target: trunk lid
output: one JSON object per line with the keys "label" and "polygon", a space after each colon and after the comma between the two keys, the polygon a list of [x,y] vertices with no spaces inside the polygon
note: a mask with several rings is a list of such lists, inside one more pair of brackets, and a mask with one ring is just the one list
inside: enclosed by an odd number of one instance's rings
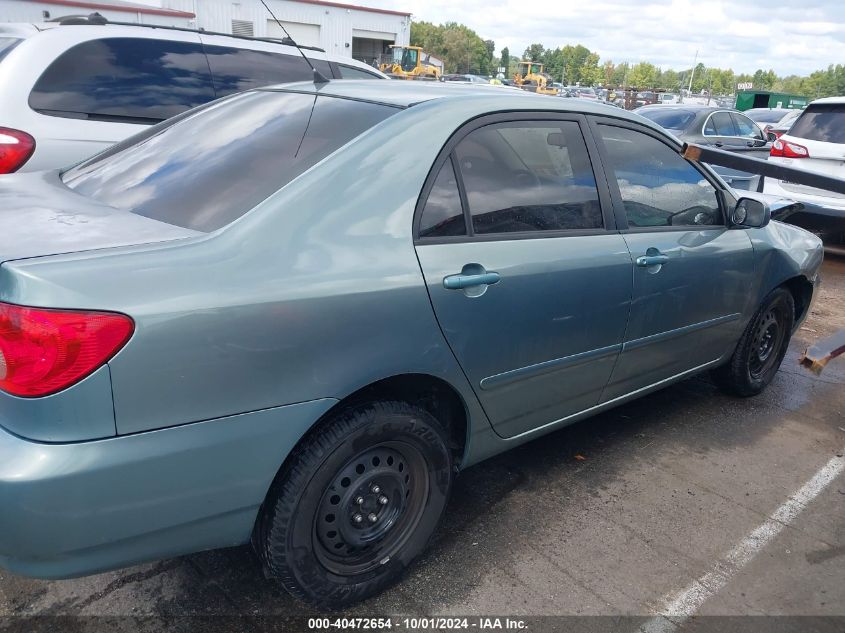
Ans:
{"label": "trunk lid", "polygon": [[204,233],[167,224],[106,205],[80,195],[64,186],[57,171],[5,175],[0,176],[0,263],[12,260],[166,241],[204,235]]}

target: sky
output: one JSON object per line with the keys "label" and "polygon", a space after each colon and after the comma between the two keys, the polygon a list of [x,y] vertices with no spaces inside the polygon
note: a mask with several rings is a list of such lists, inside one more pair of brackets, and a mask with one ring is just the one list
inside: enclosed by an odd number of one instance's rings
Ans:
{"label": "sky", "polygon": [[797,74],[804,75],[835,63],[845,64],[845,0],[529,0],[459,0],[361,0],[364,5],[412,12],[414,20],[438,23],[454,21],[467,25],[483,38],[496,41],[496,55],[507,45],[512,56],[520,56],[529,44],[539,42],[549,48],[579,43],[600,54],[602,61],[629,62],[649,61],[665,70],[691,67],[698,49],[698,60],[708,67],[731,68],[738,73],[772,69],[779,75]]}

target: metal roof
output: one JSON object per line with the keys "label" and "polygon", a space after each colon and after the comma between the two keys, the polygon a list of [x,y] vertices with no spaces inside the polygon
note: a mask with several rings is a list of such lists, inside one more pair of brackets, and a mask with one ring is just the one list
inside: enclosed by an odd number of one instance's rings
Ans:
{"label": "metal roof", "polygon": [[194,13],[129,2],[122,0],[100,0],[96,1],[84,0],[24,0],[31,2],[39,2],[52,5],[98,10],[105,10],[120,11],[130,13],[137,13],[191,19],[196,17]]}

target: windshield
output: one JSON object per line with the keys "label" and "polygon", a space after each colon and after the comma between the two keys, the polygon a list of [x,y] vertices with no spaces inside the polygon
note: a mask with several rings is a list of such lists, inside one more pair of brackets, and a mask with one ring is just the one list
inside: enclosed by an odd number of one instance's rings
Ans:
{"label": "windshield", "polygon": [[758,110],[752,110],[745,111],[745,114],[755,122],[766,123],[775,123],[780,121],[788,112],[787,110],[770,109]]}
{"label": "windshield", "polygon": [[170,120],[125,141],[63,173],[63,182],[76,192],[115,207],[181,227],[202,231],[213,231],[235,220],[309,168],[350,140],[398,111],[395,107],[309,94],[268,91],[256,91],[238,94],[186,113],[174,121]]}
{"label": "windshield", "polygon": [[17,38],[5,37],[0,37],[0,61],[22,40]]}
{"label": "windshield", "polygon": [[667,129],[680,130],[685,130],[691,124],[695,117],[695,113],[688,110],[682,110],[661,106],[656,108],[647,108],[637,113]]}
{"label": "windshield", "polygon": [[811,104],[795,122],[789,131],[790,136],[795,136],[805,139],[825,142],[845,144],[845,104]]}
{"label": "windshield", "polygon": [[393,49],[393,61],[401,66],[403,70],[410,71],[416,68],[418,55],[418,51],[414,49],[407,49],[399,47]]}

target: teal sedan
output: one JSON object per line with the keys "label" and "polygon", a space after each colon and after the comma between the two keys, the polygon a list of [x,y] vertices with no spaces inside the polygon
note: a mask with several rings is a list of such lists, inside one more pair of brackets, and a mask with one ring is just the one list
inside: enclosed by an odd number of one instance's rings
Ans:
{"label": "teal sedan", "polygon": [[680,157],[678,141],[637,115],[597,103],[547,98],[518,91],[418,82],[343,82],[287,84],[233,95],[179,115],[64,171],[0,176],[0,565],[16,573],[45,578],[71,577],[212,548],[252,543],[266,572],[301,600],[335,609],[368,598],[396,581],[424,549],[440,521],[459,471],[526,441],[704,371],[738,397],[759,394],[776,374],[792,334],[807,314],[819,280],[822,243],[808,232],[770,219],[784,201],[753,194],[741,199],[708,167]]}

